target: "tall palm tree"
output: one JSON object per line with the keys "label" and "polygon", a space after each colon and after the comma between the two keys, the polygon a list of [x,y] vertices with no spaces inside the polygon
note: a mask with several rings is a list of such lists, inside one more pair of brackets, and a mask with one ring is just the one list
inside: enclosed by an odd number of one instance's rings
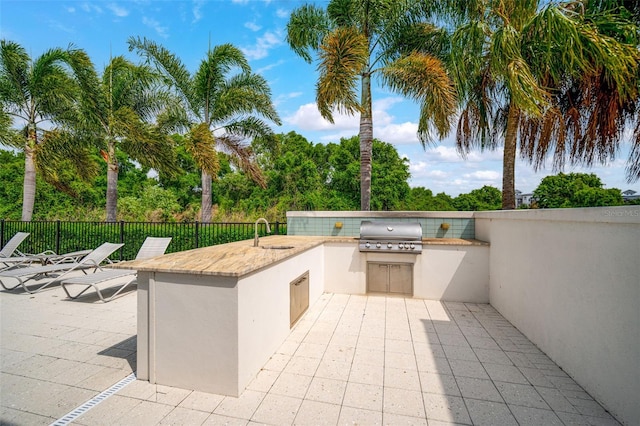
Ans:
{"label": "tall palm tree", "polygon": [[[76,144],[77,140],[60,137],[64,130],[76,115],[78,103],[83,93],[88,94],[97,77],[90,59],[84,51],[70,46],[66,50],[58,48],[51,49],[35,59],[30,58],[25,49],[17,43],[3,39],[0,43],[0,102],[2,109],[0,124],[0,143],[23,150],[25,155],[25,172],[24,176],[22,221],[32,220],[36,191],[36,170],[50,183],[60,184],[55,165],[62,161],[71,160],[71,165],[75,166],[78,176],[87,179],[95,175],[97,169],[91,160],[89,150]],[[18,131],[12,130],[11,125],[21,126]]]}
{"label": "tall palm tree", "polygon": [[120,56],[111,59],[95,89],[97,95],[92,103],[83,109],[82,122],[77,124],[80,131],[75,136],[91,139],[93,145],[99,147],[107,167],[106,222],[113,222],[117,220],[117,197],[118,163],[116,153],[119,149],[141,164],[169,173],[174,173],[177,167],[171,139],[151,123],[171,99],[163,91],[161,76],[148,66],[136,65]]}
{"label": "tall palm tree", "polygon": [[181,101],[163,114],[163,124],[167,129],[187,131],[187,149],[201,169],[202,187],[201,218],[202,222],[210,222],[212,215],[212,176],[216,176],[219,166],[216,148],[230,153],[233,161],[260,185],[265,186],[264,178],[254,159],[246,140],[255,137],[267,137],[273,134],[266,120],[280,125],[280,119],[272,103],[270,88],[263,77],[253,73],[243,53],[231,44],[222,44],[210,49],[195,73],[191,74],[178,57],[163,47],[150,40],[132,37],[128,41],[130,50],[135,50],[148,61],[153,63],[169,83],[173,92]]}
{"label": "tall palm tree", "polygon": [[417,40],[434,41],[438,32],[432,27],[423,23],[420,19],[422,11],[419,2],[403,0],[331,0],[325,9],[307,3],[293,11],[287,26],[287,41],[294,52],[310,63],[313,51],[318,54],[318,66],[319,76],[316,88],[316,99],[319,111],[326,120],[333,122],[333,110],[360,115],[360,176],[361,210],[369,210],[371,203],[371,159],[373,131],[371,85],[373,76],[380,74],[380,82],[395,91],[420,102],[418,137],[424,146],[431,141],[431,128],[435,127],[439,138],[444,137],[449,132],[451,118],[455,110],[455,91],[442,62],[434,55],[409,48]]}
{"label": "tall palm tree", "polygon": [[[547,3],[537,0],[516,1],[444,0],[440,7],[452,15],[457,26],[452,37],[452,61],[462,106],[457,133],[457,141],[460,151],[467,152],[474,145],[490,149],[503,145],[503,209],[515,209],[515,161],[519,141],[523,156],[539,163],[554,142],[557,150],[563,154],[567,147],[577,153],[576,158],[589,159],[595,151],[596,131],[587,136],[584,147],[580,147],[582,128],[586,125],[587,130],[599,119],[607,118],[605,110],[594,111],[594,104],[584,103],[581,113],[570,105],[563,109],[559,103],[570,99],[563,95],[572,86],[593,99],[606,94],[624,98],[633,90],[629,84],[637,66],[637,51],[609,36],[600,32],[597,27],[584,20],[584,6],[581,2],[565,3]],[[598,77],[605,75],[616,83],[606,87],[597,85]],[[589,88],[571,83],[591,81]],[[556,157],[556,161],[562,161],[562,155]]]}
{"label": "tall palm tree", "polygon": [[[603,164],[615,158],[620,144],[625,137],[627,128],[635,129],[627,169],[627,181],[637,180],[640,176],[640,65],[640,20],[633,21],[630,11],[625,9],[622,0],[591,0],[572,4],[570,10],[587,30],[583,36],[586,55],[594,66],[576,76],[563,76],[557,78],[551,73],[543,74],[543,82],[553,89],[553,107],[546,112],[542,119],[531,123],[526,133],[523,154],[538,166],[543,162],[548,152],[552,152],[556,168],[561,168],[567,160],[572,164],[591,165],[596,162]],[[594,33],[598,34],[598,45],[590,44]],[[640,10],[640,6],[635,5],[636,14]],[[550,133],[544,129],[554,129]],[[553,139],[548,134],[556,134]],[[602,55],[601,51],[611,53]]]}

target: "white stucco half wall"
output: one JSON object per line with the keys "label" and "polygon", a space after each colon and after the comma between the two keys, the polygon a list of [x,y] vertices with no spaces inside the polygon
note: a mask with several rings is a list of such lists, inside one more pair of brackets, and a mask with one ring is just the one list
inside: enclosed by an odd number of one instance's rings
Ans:
{"label": "white stucco half wall", "polygon": [[640,206],[630,207],[484,212],[475,213],[476,238],[490,242],[490,303],[506,318],[607,408],[617,419],[628,425],[640,424],[640,271]]}

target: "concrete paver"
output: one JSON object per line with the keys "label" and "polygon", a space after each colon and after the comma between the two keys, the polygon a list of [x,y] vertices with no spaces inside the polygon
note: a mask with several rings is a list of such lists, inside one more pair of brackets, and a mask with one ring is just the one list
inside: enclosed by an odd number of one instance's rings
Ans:
{"label": "concrete paver", "polygon": [[[292,332],[239,398],[150,384],[143,381],[135,381],[74,420],[79,425],[124,424],[175,424],[232,425],[265,424],[333,425],[342,424],[440,425],[449,424],[526,425],[619,424],[588,393],[488,304],[451,303],[395,297],[324,294],[297,323]],[[60,288],[32,295],[0,291],[0,423],[11,425],[49,424],[135,371],[136,341],[136,297],[135,290],[105,305],[92,297],[69,301]]]}

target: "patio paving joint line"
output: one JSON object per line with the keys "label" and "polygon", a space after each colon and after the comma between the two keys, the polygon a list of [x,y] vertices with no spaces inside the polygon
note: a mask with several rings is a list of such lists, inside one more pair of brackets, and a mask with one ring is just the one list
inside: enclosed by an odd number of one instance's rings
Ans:
{"label": "patio paving joint line", "polygon": [[73,410],[61,418],[49,425],[50,426],[63,426],[67,425],[97,405],[116,393],[136,379],[135,373],[131,373],[131,374],[118,382],[99,394]]}

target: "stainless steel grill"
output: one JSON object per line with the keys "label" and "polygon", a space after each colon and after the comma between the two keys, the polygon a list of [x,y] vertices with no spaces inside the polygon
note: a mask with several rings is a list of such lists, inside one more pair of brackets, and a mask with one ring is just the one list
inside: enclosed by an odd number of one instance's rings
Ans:
{"label": "stainless steel grill", "polygon": [[361,221],[360,232],[359,250],[369,252],[396,252],[421,253],[422,249],[422,228],[420,223],[416,222],[385,222]]}

